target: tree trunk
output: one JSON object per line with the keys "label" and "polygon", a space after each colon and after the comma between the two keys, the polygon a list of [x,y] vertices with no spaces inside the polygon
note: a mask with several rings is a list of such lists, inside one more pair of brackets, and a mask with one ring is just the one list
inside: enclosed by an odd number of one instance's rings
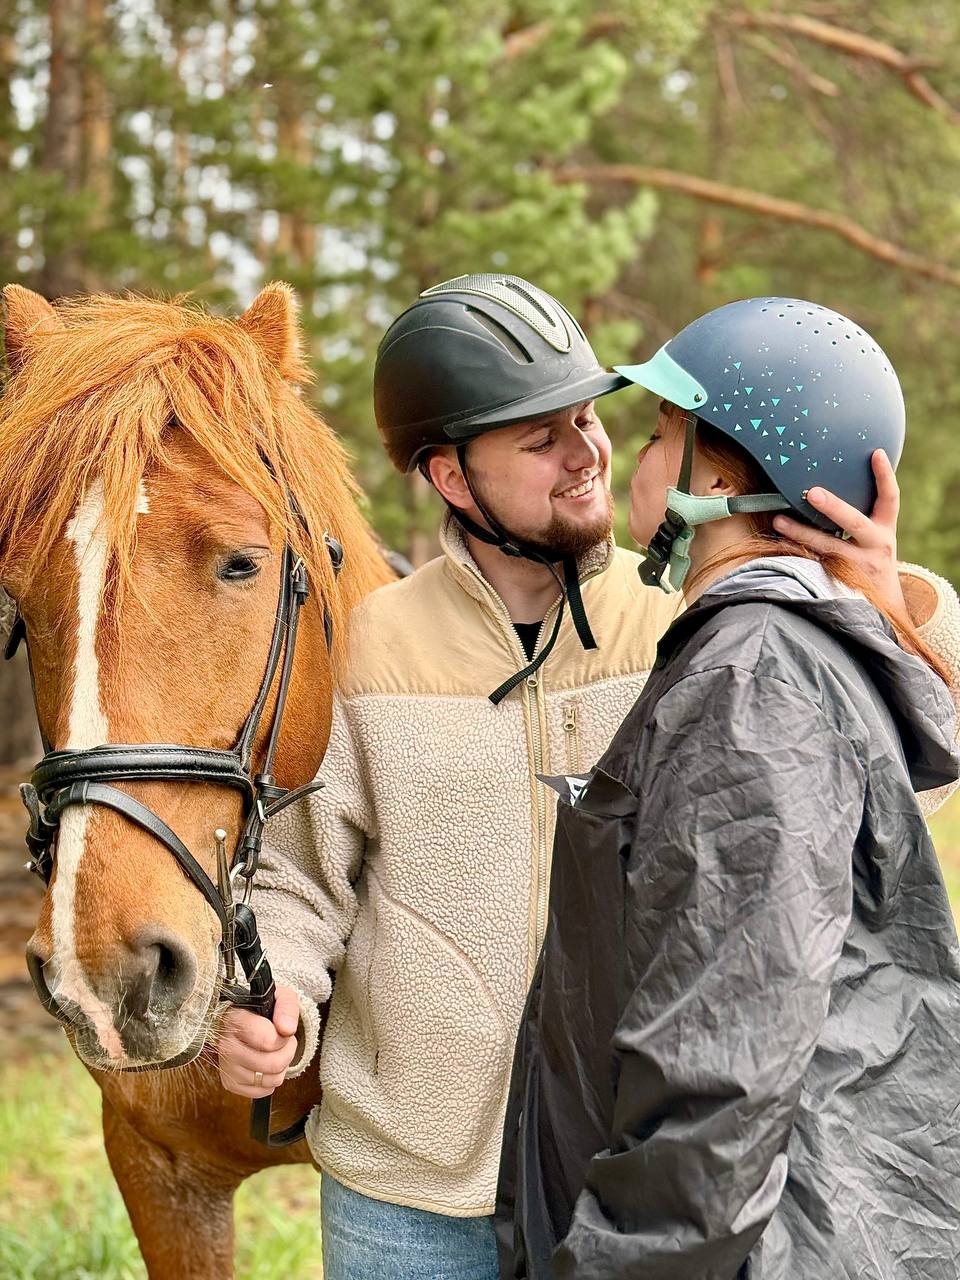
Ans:
{"label": "tree trunk", "polygon": [[0,714],[3,718],[0,733],[0,766],[26,767],[40,757],[40,745],[25,649],[21,648],[20,652],[9,662],[0,661]]}
{"label": "tree trunk", "polygon": [[[79,193],[83,184],[83,105],[85,0],[49,0],[50,58],[48,98],[40,168],[59,178],[66,198]],[[50,299],[81,290],[83,286],[82,255],[74,219],[51,209],[44,221],[44,265],[39,276],[38,288]]]}
{"label": "tree trunk", "polygon": [[[103,70],[109,53],[110,39],[104,0],[85,0],[86,14],[86,48],[82,71],[83,105],[83,183],[95,201],[92,227],[99,229],[108,226],[112,196],[112,141],[110,105]],[[84,287],[95,288],[101,283],[88,277]]]}
{"label": "tree trunk", "polygon": [[[12,83],[17,54],[14,30],[13,5],[0,9],[0,173],[9,175],[16,125],[12,97]],[[9,206],[5,206],[0,214],[0,271],[6,278],[15,278],[16,232],[17,211]]]}

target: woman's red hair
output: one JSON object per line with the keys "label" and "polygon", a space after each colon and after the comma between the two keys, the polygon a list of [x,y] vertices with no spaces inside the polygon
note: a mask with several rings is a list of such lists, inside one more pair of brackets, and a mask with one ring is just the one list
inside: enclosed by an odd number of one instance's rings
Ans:
{"label": "woman's red hair", "polygon": [[[946,684],[950,684],[949,674],[937,655],[925,644],[908,613],[892,605],[878,591],[871,581],[842,551],[816,552],[775,532],[773,523],[774,513],[764,512],[747,516],[752,533],[744,541],[717,554],[700,567],[692,580],[747,558],[778,556],[797,556],[818,561],[832,578],[863,595],[891,624],[903,648],[922,659]],[[697,447],[700,454],[732,488],[743,494],[769,492],[770,482],[749,456],[722,432],[700,420],[697,427]]]}

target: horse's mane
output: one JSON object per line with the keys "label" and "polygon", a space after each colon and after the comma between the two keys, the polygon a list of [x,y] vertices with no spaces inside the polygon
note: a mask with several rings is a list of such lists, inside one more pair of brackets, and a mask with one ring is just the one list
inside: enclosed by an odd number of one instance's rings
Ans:
{"label": "horse's mane", "polygon": [[[138,481],[154,465],[163,465],[172,430],[185,430],[225,473],[260,503],[274,528],[281,527],[306,564],[316,590],[322,591],[332,614],[341,667],[347,615],[363,596],[390,577],[374,538],[356,506],[358,491],[350,476],[346,454],[331,430],[283,378],[242,324],[214,317],[179,302],[95,296],[59,306],[64,328],[45,333],[0,400],[0,571],[15,557],[17,572],[30,582],[41,569],[82,494],[97,476],[103,481],[106,527],[119,592],[132,583]],[[322,536],[326,530],[345,548],[345,568],[336,584]],[[290,512],[286,489],[293,493],[305,516],[306,530]]]}

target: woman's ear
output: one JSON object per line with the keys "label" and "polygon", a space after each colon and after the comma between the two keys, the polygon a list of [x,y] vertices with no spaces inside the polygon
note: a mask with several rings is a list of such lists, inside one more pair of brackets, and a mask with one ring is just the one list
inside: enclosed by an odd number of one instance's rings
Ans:
{"label": "woman's ear", "polygon": [[733,497],[737,492],[734,486],[720,475],[715,466],[708,461],[699,450],[695,450],[691,475],[691,492],[698,496],[709,497]]}

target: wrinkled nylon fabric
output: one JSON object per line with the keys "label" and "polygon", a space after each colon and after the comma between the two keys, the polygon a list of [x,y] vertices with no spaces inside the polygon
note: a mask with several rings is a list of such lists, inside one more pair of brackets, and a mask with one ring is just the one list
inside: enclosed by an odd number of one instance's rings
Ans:
{"label": "wrinkled nylon fabric", "polygon": [[903,653],[876,612],[860,598],[822,598],[825,583],[788,567],[782,583],[768,570],[731,579],[680,618],[662,641],[658,668],[575,803],[559,803],[547,936],[518,1037],[496,1207],[503,1277],[610,1280],[954,1280],[960,1271],[960,958],[949,902],[915,792],[954,779],[953,710],[945,687],[917,660]]}

